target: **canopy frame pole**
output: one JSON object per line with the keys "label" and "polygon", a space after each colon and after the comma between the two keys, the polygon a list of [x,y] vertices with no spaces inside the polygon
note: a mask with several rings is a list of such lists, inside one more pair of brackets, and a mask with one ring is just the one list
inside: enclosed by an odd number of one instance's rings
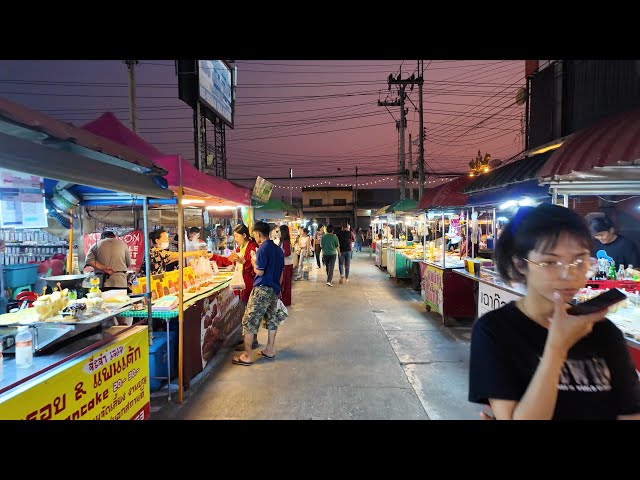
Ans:
{"label": "canopy frame pole", "polygon": [[183,196],[182,177],[182,162],[179,162],[179,173],[178,202],[178,245],[179,263],[178,296],[179,300],[178,313],[178,324],[179,328],[178,333],[178,379],[179,383],[178,388],[178,403],[182,404],[184,391],[183,385],[184,373],[184,305],[183,282],[184,246],[184,209],[182,200]]}

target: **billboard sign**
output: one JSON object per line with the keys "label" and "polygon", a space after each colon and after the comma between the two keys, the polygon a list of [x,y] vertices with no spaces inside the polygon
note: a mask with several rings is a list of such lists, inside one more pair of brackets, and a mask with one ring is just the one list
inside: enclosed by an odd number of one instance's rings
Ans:
{"label": "billboard sign", "polygon": [[253,198],[263,203],[267,203],[269,201],[274,185],[260,176],[257,176],[256,181],[253,188],[252,194],[252,198]]}
{"label": "billboard sign", "polygon": [[234,108],[235,104],[234,93],[234,72],[230,66],[225,62],[221,60],[198,60],[198,93],[200,100],[228,125],[233,129],[234,123]]}

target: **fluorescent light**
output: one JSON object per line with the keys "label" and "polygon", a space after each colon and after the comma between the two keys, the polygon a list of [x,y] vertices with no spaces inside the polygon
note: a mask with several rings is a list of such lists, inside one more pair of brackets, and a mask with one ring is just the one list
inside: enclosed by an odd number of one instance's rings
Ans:
{"label": "fluorescent light", "polygon": [[514,200],[509,200],[501,205],[500,208],[502,210],[507,209],[513,207],[517,205],[517,202]]}
{"label": "fluorescent light", "polygon": [[192,204],[201,204],[205,203],[205,200],[201,199],[182,199],[182,203],[183,205]]}
{"label": "fluorescent light", "polygon": [[209,210],[231,210],[237,208],[234,206],[207,206],[206,209]]}
{"label": "fluorescent light", "polygon": [[531,206],[533,203],[531,199],[529,198],[525,198],[519,202],[519,206]]}

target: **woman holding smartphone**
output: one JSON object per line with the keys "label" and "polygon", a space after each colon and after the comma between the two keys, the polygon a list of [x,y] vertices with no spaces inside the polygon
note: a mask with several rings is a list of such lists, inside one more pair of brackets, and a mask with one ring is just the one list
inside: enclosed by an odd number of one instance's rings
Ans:
{"label": "woman holding smartphone", "polygon": [[518,282],[526,285],[527,293],[523,298],[485,314],[474,323],[471,340],[469,401],[490,405],[495,419],[640,419],[640,384],[621,331],[605,317],[607,309],[585,315],[572,316],[567,313],[568,304],[595,270],[595,262],[591,255],[591,234],[584,220],[568,208],[544,204],[537,207],[521,207],[497,241],[494,259],[497,271],[507,283]]}

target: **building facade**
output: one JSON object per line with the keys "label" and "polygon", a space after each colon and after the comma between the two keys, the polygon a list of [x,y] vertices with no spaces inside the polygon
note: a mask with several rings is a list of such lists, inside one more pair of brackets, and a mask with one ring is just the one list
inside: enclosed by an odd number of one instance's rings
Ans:
{"label": "building facade", "polygon": [[317,223],[324,225],[331,224],[338,227],[342,221],[347,221],[354,226],[354,193],[352,187],[310,187],[302,189],[302,208],[304,216],[308,219],[313,220]]}

